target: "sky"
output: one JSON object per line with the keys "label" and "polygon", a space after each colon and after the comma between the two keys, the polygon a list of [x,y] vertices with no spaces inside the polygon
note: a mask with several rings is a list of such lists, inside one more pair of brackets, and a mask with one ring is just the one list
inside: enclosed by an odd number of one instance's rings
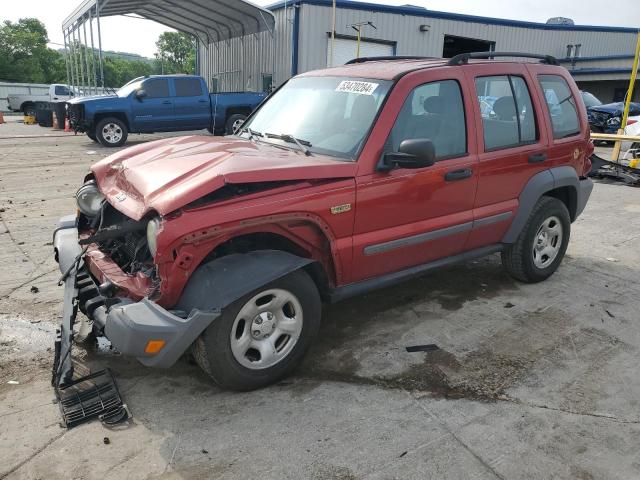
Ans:
{"label": "sky", "polygon": [[[545,22],[548,18],[560,16],[572,18],[576,24],[593,25],[622,26],[640,28],[640,0],[619,0],[610,3],[602,0],[368,0],[372,3],[381,3],[395,5],[411,4],[424,7],[432,10],[538,22]],[[171,29],[147,20],[124,17],[108,17],[101,20],[103,49],[135,53],[152,58],[156,50],[155,43],[160,33]],[[46,24],[52,48],[59,48],[62,41],[61,25],[63,20],[80,4],[82,0],[26,0],[20,1],[0,0],[0,21],[8,20],[15,21],[20,18],[35,16]],[[274,0],[251,0],[255,3],[264,6],[274,3]]]}

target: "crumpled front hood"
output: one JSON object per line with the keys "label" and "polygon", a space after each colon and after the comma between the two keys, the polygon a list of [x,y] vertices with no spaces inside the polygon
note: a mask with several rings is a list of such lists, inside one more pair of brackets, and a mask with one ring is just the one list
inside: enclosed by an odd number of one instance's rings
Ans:
{"label": "crumpled front hood", "polygon": [[[617,102],[615,103],[606,104],[595,106],[589,107],[587,111],[591,111],[618,115],[622,115],[624,108],[624,102]],[[630,115],[636,115],[640,114],[640,103],[630,102]]]}
{"label": "crumpled front hood", "polygon": [[319,155],[307,156],[300,152],[232,137],[185,136],[146,143],[119,152],[95,164],[92,169],[101,191],[112,205],[128,216],[137,220],[153,209],[163,216],[222,187],[227,183],[234,184],[277,181],[342,178],[355,177],[357,163],[337,160],[331,157]]}

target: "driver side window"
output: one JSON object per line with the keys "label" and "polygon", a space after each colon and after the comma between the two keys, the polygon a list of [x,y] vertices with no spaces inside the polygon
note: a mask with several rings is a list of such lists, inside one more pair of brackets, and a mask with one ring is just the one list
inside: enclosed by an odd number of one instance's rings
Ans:
{"label": "driver side window", "polygon": [[436,161],[467,154],[466,126],[463,101],[460,86],[456,80],[446,80],[419,85],[407,97],[395,123],[388,141],[393,151],[397,152],[402,141],[408,139],[428,139],[432,141],[435,147]]}
{"label": "driver side window", "polygon": [[164,79],[152,79],[144,82],[141,87],[146,93],[146,98],[165,98],[170,96],[169,91],[168,80]]}

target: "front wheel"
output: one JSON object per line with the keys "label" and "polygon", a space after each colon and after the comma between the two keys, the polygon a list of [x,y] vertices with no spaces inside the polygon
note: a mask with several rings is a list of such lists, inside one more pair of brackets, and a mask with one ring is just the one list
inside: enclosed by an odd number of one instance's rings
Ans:
{"label": "front wheel", "polygon": [[100,144],[106,147],[118,147],[123,145],[127,141],[128,131],[126,125],[119,119],[111,117],[110,118],[106,118],[98,122],[95,131],[95,135]]}
{"label": "front wheel", "polygon": [[193,347],[193,354],[198,364],[220,387],[241,391],[253,390],[276,382],[291,373],[300,362],[318,331],[321,317],[321,300],[315,284],[306,272],[297,270],[250,293],[223,309],[222,315],[213,322],[196,341]]}
{"label": "front wheel", "polygon": [[505,248],[502,253],[502,264],[509,274],[518,280],[528,283],[534,283],[544,280],[554,273],[563,259],[569,241],[571,224],[569,212],[564,203],[556,198],[544,196],[539,199],[522,231],[515,243]]}

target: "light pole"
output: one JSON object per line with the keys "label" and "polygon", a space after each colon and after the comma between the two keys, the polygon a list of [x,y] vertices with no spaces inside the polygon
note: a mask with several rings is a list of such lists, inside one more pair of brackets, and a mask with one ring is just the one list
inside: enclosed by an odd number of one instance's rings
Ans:
{"label": "light pole", "polygon": [[366,26],[370,26],[377,30],[377,28],[370,20],[365,22],[360,22],[352,24],[346,26],[353,28],[357,33],[356,57],[359,58],[360,54],[361,32],[362,28]]}

